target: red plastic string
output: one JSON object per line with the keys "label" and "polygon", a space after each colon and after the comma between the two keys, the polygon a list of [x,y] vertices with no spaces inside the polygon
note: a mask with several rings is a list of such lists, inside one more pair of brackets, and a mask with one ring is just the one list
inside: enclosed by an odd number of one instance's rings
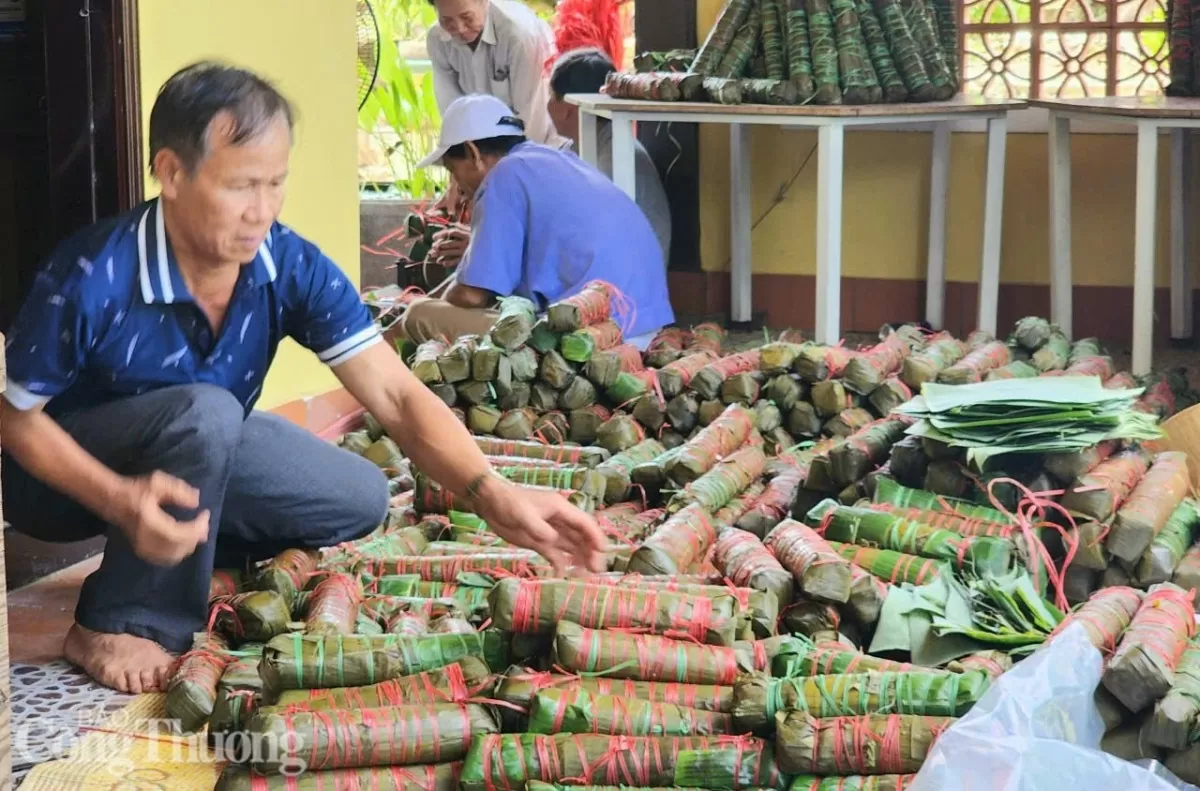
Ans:
{"label": "red plastic string", "polygon": [[[1115,650],[1120,632],[1110,630],[1104,627],[1102,614],[1106,611],[1116,615],[1118,620],[1127,624],[1141,604],[1141,593],[1130,587],[1118,586],[1099,590],[1078,609],[1068,615],[1051,633],[1047,639],[1047,643],[1074,622],[1079,621],[1099,638],[1098,649],[1107,654]],[[1118,600],[1123,600],[1127,606],[1119,605]]]}

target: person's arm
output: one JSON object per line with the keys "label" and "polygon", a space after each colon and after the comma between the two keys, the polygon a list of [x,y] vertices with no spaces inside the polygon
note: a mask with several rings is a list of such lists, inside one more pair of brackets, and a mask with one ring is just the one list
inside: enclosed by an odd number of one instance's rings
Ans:
{"label": "person's arm", "polygon": [[571,560],[592,569],[602,569],[602,534],[594,521],[559,495],[523,490],[497,477],[465,427],[454,416],[448,407],[412,375],[397,355],[384,344],[363,303],[336,265],[308,244],[295,282],[299,292],[292,296],[294,317],[289,317],[290,332],[327,364],[354,398],[373,415],[419,469],[463,501],[510,543],[535,550],[562,569]]}
{"label": "person's arm", "polygon": [[484,309],[492,306],[496,300],[496,295],[490,291],[465,285],[457,281],[449,287],[444,297],[445,301],[457,307],[471,309]]}
{"label": "person's arm", "polygon": [[0,423],[3,427],[4,451],[34,478],[73,500],[126,534],[136,555],[149,562],[172,566],[185,558],[208,537],[208,512],[202,512],[190,521],[179,522],[165,512],[164,505],[194,510],[199,504],[199,493],[185,482],[159,471],[143,477],[128,477],[115,472],[78,444],[43,408],[72,385],[87,361],[87,351],[97,334],[94,318],[81,303],[77,282],[52,265],[40,275],[12,327],[8,347],[7,387],[0,401]]}
{"label": "person's arm", "polygon": [[434,90],[439,112],[444,113],[449,105],[456,99],[464,95],[459,84],[458,75],[451,65],[448,50],[449,44],[442,39],[441,27],[436,25],[428,31],[426,45],[433,75]]}

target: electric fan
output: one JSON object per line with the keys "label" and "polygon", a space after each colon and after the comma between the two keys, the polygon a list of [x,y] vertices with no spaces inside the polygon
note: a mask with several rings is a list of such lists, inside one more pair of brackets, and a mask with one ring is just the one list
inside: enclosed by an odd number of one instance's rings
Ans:
{"label": "electric fan", "polygon": [[380,53],[380,30],[373,10],[368,0],[357,0],[356,28],[357,48],[358,110],[364,106],[373,88],[378,72]]}

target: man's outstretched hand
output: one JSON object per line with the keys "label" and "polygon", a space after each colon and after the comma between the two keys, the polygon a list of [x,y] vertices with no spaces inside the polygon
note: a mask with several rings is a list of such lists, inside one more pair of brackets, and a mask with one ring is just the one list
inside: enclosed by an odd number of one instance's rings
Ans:
{"label": "man's outstretched hand", "polygon": [[603,552],[606,542],[602,531],[594,519],[555,493],[524,489],[491,475],[479,488],[475,496],[476,512],[487,524],[489,528],[511,544],[537,552],[552,563],[557,574],[563,574],[568,566],[582,567],[596,573],[607,570]]}

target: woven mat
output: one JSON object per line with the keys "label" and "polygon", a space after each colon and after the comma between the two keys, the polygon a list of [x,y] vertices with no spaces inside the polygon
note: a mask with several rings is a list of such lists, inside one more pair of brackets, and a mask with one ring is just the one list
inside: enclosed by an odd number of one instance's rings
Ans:
{"label": "woven mat", "polygon": [[[222,767],[207,746],[204,733],[182,736],[172,734],[163,708],[165,695],[147,694],[133,698],[110,693],[123,708],[91,723],[82,722],[74,729],[78,735],[63,758],[36,765],[20,784],[21,791],[75,791],[79,790],[162,791],[212,791]],[[14,742],[14,763],[19,746]],[[95,697],[91,701],[95,712]],[[22,722],[17,716],[13,723]]]}

